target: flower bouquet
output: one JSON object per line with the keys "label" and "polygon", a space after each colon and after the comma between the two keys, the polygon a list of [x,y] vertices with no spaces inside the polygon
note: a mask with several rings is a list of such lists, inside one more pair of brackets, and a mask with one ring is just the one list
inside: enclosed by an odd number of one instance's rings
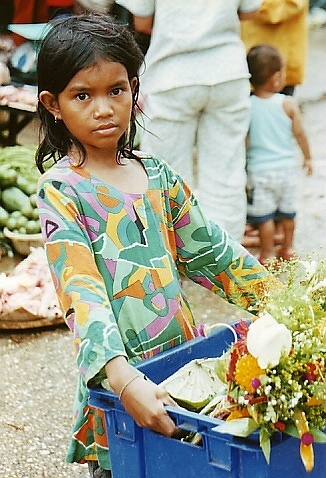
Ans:
{"label": "flower bouquet", "polygon": [[[299,438],[300,453],[305,469],[310,472],[314,465],[313,442],[326,442],[326,435],[323,431],[326,427],[326,385],[325,381],[326,359],[326,263],[322,261],[295,261],[283,264],[283,268],[277,272],[283,278],[282,285],[276,290],[269,292],[260,305],[260,311],[257,318],[250,322],[242,320],[232,327],[235,332],[235,340],[224,354],[216,359],[214,370],[219,381],[224,387],[220,386],[218,395],[207,397],[206,404],[199,412],[224,420],[217,428],[219,432],[245,437],[258,430],[260,446],[268,463],[270,459],[271,447],[271,437],[277,431]],[[171,380],[166,381],[168,391]],[[203,389],[200,397],[203,404]],[[195,384],[187,384],[193,388]]]}

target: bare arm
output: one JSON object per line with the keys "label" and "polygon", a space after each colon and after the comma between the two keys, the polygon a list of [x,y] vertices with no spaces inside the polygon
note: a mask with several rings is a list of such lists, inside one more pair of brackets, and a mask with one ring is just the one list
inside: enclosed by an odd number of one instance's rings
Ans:
{"label": "bare arm", "polygon": [[292,121],[292,128],[294,136],[301,150],[304,157],[303,167],[306,171],[307,175],[311,175],[313,171],[310,150],[309,145],[305,131],[303,126],[302,121],[300,110],[294,98],[290,96],[286,96],[283,104],[285,111]]}
{"label": "bare arm", "polygon": [[141,17],[134,15],[133,14],[134,27],[137,32],[148,34],[150,35],[152,30],[154,18],[154,15],[147,17]]}
{"label": "bare arm", "polygon": [[141,374],[131,366],[123,356],[118,356],[108,362],[105,367],[106,373],[111,387],[118,395],[121,394],[120,398],[126,410],[134,419],[139,426],[144,426],[167,436],[172,436],[177,430],[176,426],[165,410],[164,405],[171,405],[176,406],[176,404],[163,388],[160,387],[149,380],[145,380]]}

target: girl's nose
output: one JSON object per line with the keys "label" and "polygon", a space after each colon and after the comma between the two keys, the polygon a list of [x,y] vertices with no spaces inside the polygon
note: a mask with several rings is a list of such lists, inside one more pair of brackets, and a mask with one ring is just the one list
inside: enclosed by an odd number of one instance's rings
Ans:
{"label": "girl's nose", "polygon": [[102,117],[105,117],[110,116],[113,114],[113,110],[112,103],[109,98],[105,97],[101,97],[96,100],[94,104],[94,108],[93,115],[95,119]]}

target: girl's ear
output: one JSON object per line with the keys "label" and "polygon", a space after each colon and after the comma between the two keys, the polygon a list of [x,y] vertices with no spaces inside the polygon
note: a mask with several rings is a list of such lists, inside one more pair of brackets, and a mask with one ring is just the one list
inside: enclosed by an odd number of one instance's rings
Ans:
{"label": "girl's ear", "polygon": [[137,77],[133,77],[130,82],[130,85],[132,93],[134,93],[136,88],[138,84],[138,80]]}
{"label": "girl's ear", "polygon": [[60,120],[61,118],[59,105],[57,100],[55,96],[50,92],[45,90],[39,93],[39,100],[42,104],[56,119]]}

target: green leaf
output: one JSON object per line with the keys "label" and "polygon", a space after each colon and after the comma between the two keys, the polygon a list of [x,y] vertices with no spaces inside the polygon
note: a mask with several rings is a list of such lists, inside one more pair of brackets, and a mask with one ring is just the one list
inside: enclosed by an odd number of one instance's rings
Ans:
{"label": "green leaf", "polygon": [[223,423],[215,428],[218,432],[230,434],[236,436],[242,437],[246,437],[258,429],[258,426],[254,420],[250,418],[240,418],[238,419],[234,419]]}
{"label": "green leaf", "polygon": [[249,413],[256,423],[258,424],[260,420],[260,416],[261,412],[259,411],[259,407],[254,405],[248,405],[248,409]]}
{"label": "green leaf", "polygon": [[[326,433],[320,430],[313,427],[311,427],[309,431],[313,435],[314,439],[315,442],[324,443],[326,443]],[[285,433],[291,436],[299,439],[300,438],[296,427],[293,423],[289,423],[286,427],[284,431],[284,433]]]}
{"label": "green leaf", "polygon": [[310,432],[312,433],[314,437],[314,441],[317,442],[322,443],[326,443],[326,433],[325,433],[318,429],[314,428],[310,428]]}
{"label": "green leaf", "polygon": [[230,353],[228,352],[223,354],[221,354],[223,355],[216,360],[215,369],[216,374],[220,381],[221,380],[224,384],[226,381],[226,373],[227,371],[230,358]]}
{"label": "green leaf", "polygon": [[269,464],[270,460],[271,446],[270,440],[270,436],[268,432],[265,428],[261,428],[260,433],[260,445],[262,449],[263,453],[268,464]]}
{"label": "green leaf", "polygon": [[293,437],[298,438],[299,438],[298,430],[294,424],[290,422],[290,423],[287,424],[285,429],[284,432],[285,433]]}

